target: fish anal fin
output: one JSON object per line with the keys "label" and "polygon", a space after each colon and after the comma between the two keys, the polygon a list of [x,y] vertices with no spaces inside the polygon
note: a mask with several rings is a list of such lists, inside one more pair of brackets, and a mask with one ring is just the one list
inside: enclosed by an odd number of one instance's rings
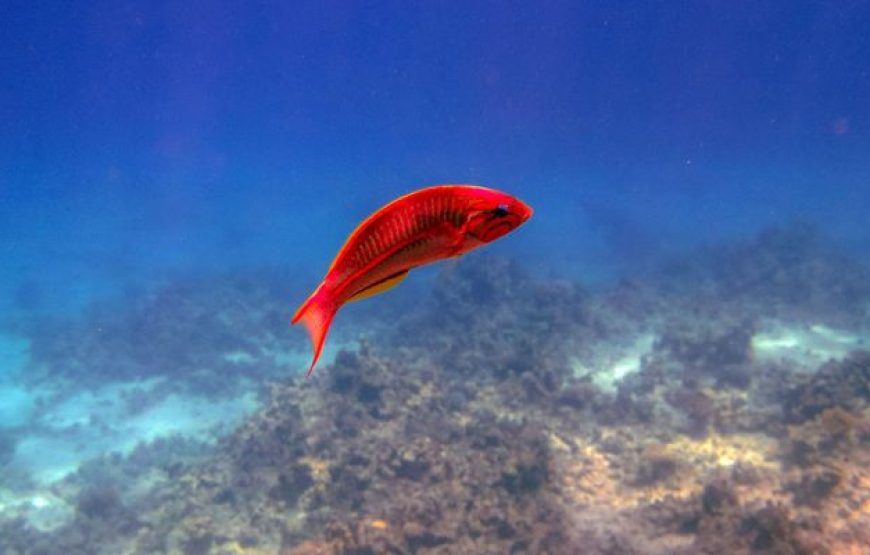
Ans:
{"label": "fish anal fin", "polygon": [[394,287],[404,280],[408,273],[408,269],[390,276],[365,288],[349,298],[347,302],[355,301],[367,298],[384,292]]}

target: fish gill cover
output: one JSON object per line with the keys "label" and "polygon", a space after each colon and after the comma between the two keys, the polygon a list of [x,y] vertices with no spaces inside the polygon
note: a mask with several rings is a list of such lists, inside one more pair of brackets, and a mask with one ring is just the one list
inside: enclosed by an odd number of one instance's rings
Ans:
{"label": "fish gill cover", "polygon": [[[0,21],[0,117],[0,552],[13,554],[120,553],[236,554],[525,553],[539,554],[862,553],[870,548],[870,274],[868,267],[870,40],[870,8],[861,2],[742,5],[686,2],[659,5],[633,2],[404,5],[400,3],[124,4],[55,5],[9,2]],[[309,344],[289,321],[354,226],[387,201],[429,184],[482,183],[513,193],[535,207],[535,216],[520,230],[482,250],[416,273],[388,293],[342,310],[317,372],[308,380]]]}

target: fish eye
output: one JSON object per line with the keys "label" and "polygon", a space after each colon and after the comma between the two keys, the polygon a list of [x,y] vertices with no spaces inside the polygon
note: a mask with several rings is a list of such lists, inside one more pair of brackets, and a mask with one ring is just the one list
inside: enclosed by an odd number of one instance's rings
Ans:
{"label": "fish eye", "polygon": [[498,217],[503,217],[508,215],[509,214],[508,205],[506,204],[499,204],[494,211],[494,215]]}

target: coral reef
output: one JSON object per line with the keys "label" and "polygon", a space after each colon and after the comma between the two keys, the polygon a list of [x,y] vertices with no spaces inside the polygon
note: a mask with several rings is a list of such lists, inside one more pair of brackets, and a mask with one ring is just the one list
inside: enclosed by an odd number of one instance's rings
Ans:
{"label": "coral reef", "polygon": [[791,388],[787,393],[783,407],[786,420],[791,423],[801,423],[835,407],[858,410],[870,403],[870,352],[857,352],[842,362],[832,362],[825,365],[817,372],[804,378],[799,384]]}
{"label": "coral reef", "polygon": [[[29,380],[57,383],[63,378],[78,384],[167,376],[179,386],[219,395],[235,391],[235,380],[250,375],[280,375],[282,368],[275,355],[288,351],[288,343],[301,347],[305,346],[303,338],[286,336],[287,316],[284,309],[287,292],[276,284],[281,276],[264,272],[244,275],[191,276],[142,292],[133,293],[127,298],[96,304],[81,318],[32,321],[23,326],[31,339],[31,364],[27,374]],[[223,377],[219,380],[213,379],[216,373]]]}
{"label": "coral reef", "polygon": [[[589,333],[594,327],[587,310],[586,293],[578,284],[566,281],[541,282],[533,279],[516,261],[485,255],[476,258],[475,264],[463,264],[449,269],[441,274],[435,286],[428,310],[416,311],[399,320],[391,329],[392,339],[388,344],[398,349],[407,348],[423,349],[437,355],[436,362],[454,371],[479,377],[482,372],[498,381],[533,371],[538,373],[544,368],[567,367],[564,357],[566,340]],[[409,330],[425,330],[425,333],[408,333]]]}
{"label": "coral reef", "polygon": [[663,291],[680,296],[688,294],[700,295],[719,303],[737,303],[746,313],[783,316],[802,315],[854,322],[865,317],[866,304],[870,296],[870,281],[867,268],[833,247],[814,225],[804,222],[794,222],[788,225],[768,229],[750,240],[733,245],[709,247],[699,252],[679,258],[668,264],[654,280]]}
{"label": "coral reef", "polygon": [[[81,553],[276,554],[534,554],[863,553],[870,544],[870,355],[859,351],[810,371],[751,356],[758,319],[801,313],[819,305],[845,323],[853,316],[842,296],[867,294],[855,278],[864,271],[829,253],[806,227],[767,232],[753,242],[715,254],[730,261],[727,268],[711,269],[707,252],[683,264],[682,275],[706,275],[706,281],[679,296],[658,282],[673,266],[645,282],[627,281],[603,292],[591,292],[572,282],[535,279],[514,262],[490,256],[474,256],[439,275],[431,300],[411,312],[388,308],[392,321],[369,325],[356,350],[343,350],[309,380],[292,376],[270,384],[262,408],[213,446],[178,440],[155,441],[126,456],[112,455],[96,460],[53,487],[52,494],[66,503],[65,519],[39,530],[26,517],[0,518],[0,551],[15,554]],[[227,370],[223,347],[247,354],[234,364],[266,366],[260,376],[272,376],[277,337],[271,326],[286,323],[270,292],[248,284],[219,285],[202,294],[169,286],[124,314],[89,316],[64,338],[37,342],[36,359],[45,364],[55,361],[52,349],[73,348],[71,362],[59,370],[63,376],[77,376],[77,366],[112,360],[121,376],[163,375],[172,368],[187,387],[198,388]],[[603,386],[595,377],[619,370],[627,343],[649,336],[630,368]],[[167,350],[152,360],[128,336],[134,330],[166,342]],[[107,345],[90,336],[77,351],[71,345],[95,319],[107,319]],[[204,314],[204,297],[223,291],[215,319]],[[131,415],[143,411],[141,395],[133,391],[125,401]],[[201,331],[189,329],[199,314]]]}

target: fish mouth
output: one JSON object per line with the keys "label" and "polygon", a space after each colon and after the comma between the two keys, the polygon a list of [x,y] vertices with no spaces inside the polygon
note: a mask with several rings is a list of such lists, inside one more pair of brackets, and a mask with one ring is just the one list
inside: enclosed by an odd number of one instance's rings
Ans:
{"label": "fish mouth", "polygon": [[521,200],[517,199],[517,203],[519,210],[521,223],[524,223],[532,217],[534,210],[528,205]]}

